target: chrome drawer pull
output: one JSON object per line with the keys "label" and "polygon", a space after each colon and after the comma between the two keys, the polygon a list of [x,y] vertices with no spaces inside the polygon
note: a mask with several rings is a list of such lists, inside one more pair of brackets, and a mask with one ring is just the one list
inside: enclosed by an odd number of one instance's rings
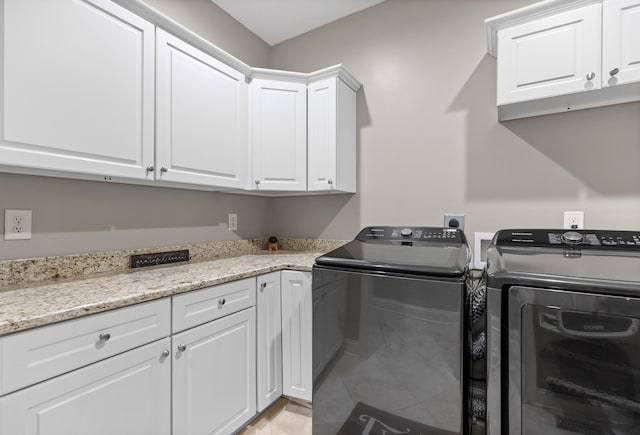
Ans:
{"label": "chrome drawer pull", "polygon": [[108,333],[101,333],[99,336],[99,340],[102,342],[107,342],[111,337],[112,336]]}
{"label": "chrome drawer pull", "polygon": [[218,301],[219,305],[224,305],[226,303],[226,299],[222,298],[224,299],[221,299]]}
{"label": "chrome drawer pull", "polygon": [[168,349],[164,349],[161,355],[161,356],[166,358],[167,357],[170,355],[170,351]]}
{"label": "chrome drawer pull", "polygon": [[185,344],[182,344],[178,345],[177,349],[181,352],[187,351],[186,350],[187,346]]}

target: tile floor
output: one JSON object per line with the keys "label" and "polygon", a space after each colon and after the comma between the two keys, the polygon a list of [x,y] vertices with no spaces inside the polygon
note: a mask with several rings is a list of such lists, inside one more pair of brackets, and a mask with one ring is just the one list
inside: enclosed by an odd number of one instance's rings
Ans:
{"label": "tile floor", "polygon": [[312,431],[312,411],[310,407],[289,400],[285,398],[281,398],[272,405],[246,427],[237,435],[311,435]]}

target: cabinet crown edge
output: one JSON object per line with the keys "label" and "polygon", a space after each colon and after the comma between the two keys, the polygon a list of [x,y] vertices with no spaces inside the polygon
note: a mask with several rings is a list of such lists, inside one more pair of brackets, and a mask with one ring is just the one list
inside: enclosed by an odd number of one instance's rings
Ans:
{"label": "cabinet crown edge", "polygon": [[262,68],[251,68],[251,79],[270,79],[297,83],[308,84],[325,78],[338,77],[355,92],[362,86],[362,83],[357,79],[341,64],[337,64],[332,66],[308,73],[304,73],[282,70]]}
{"label": "cabinet crown edge", "polygon": [[304,73],[263,68],[254,68],[205,39],[174,20],[168,17],[142,0],[111,0],[115,3],[143,18],[162,30],[166,31],[201,50],[242,73],[249,79],[256,78],[265,78],[304,83],[307,84],[313,81],[332,76],[337,76],[356,92],[363,84],[340,64],[335,65],[309,73]]}
{"label": "cabinet crown edge", "polygon": [[501,30],[512,26],[550,16],[559,13],[595,3],[601,4],[604,0],[546,0],[485,19],[485,30],[487,42],[487,53],[494,57],[498,57],[497,37],[497,33]]}

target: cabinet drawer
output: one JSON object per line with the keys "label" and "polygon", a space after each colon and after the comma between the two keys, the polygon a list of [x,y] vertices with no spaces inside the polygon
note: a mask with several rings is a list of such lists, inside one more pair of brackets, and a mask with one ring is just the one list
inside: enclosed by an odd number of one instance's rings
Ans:
{"label": "cabinet drawer", "polygon": [[173,297],[173,333],[178,332],[242,310],[255,305],[256,277],[210,287],[176,296]]}
{"label": "cabinet drawer", "polygon": [[9,335],[1,339],[0,393],[4,394],[67,372],[161,338],[170,335],[170,299],[166,298],[155,301],[84,317]]}

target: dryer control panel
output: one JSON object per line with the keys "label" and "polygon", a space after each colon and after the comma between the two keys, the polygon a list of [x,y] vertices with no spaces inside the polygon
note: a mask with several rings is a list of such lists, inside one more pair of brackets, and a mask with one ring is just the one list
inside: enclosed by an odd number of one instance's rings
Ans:
{"label": "dryer control panel", "polygon": [[533,230],[502,230],[498,232],[496,240],[496,246],[534,246],[538,247],[561,246],[565,247],[570,246],[584,248],[603,248],[640,250],[640,232],[634,231],[585,230],[551,230],[535,229]]}

